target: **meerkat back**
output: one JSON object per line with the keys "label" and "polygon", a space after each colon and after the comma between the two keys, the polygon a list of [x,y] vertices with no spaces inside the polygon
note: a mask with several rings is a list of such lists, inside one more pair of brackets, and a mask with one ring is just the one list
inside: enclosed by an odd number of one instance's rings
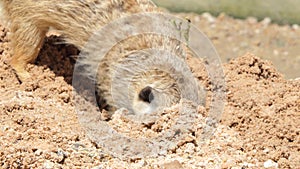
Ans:
{"label": "meerkat back", "polygon": [[155,10],[155,5],[150,2],[152,1],[142,0],[71,0],[67,1],[63,0],[59,0],[54,3],[49,0],[41,0],[37,1],[31,0],[3,0],[1,3],[2,8],[1,12],[10,29],[11,37],[10,35],[12,53],[12,57],[10,64],[16,72],[20,80],[24,81],[30,77],[30,75],[26,70],[26,66],[29,62],[33,62],[36,58],[43,43],[43,40],[50,27],[54,28],[60,34],[64,37],[66,43],[72,44],[82,49],[94,32],[113,20],[133,13]]}

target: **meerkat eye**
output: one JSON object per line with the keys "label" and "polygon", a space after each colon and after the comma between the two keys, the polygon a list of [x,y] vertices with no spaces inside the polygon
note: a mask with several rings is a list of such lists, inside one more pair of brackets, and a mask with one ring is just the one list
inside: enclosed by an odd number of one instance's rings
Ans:
{"label": "meerkat eye", "polygon": [[140,99],[145,102],[151,103],[151,102],[154,98],[152,91],[152,88],[148,86],[144,88],[140,91],[139,95],[139,99]]}

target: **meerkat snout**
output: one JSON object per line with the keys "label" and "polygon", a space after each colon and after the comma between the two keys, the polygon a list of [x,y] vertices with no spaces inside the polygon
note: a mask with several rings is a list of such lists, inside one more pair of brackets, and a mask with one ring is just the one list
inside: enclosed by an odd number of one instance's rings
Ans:
{"label": "meerkat snout", "polygon": [[134,113],[141,114],[147,114],[151,113],[156,110],[157,107],[155,103],[155,92],[153,88],[149,86],[147,86],[140,90],[140,91],[137,95],[137,99],[133,101],[133,107]]}
{"label": "meerkat snout", "polygon": [[144,88],[140,91],[139,95],[139,99],[145,102],[150,103],[154,100],[154,96],[152,90],[153,90],[152,87],[148,86]]}
{"label": "meerkat snout", "polygon": [[[178,102],[179,100],[172,97],[170,91],[172,91],[172,88],[170,88],[162,90],[158,88],[160,86],[156,86],[152,87],[147,85],[147,86],[143,88],[136,94],[135,98],[132,103],[132,106],[134,114],[149,114],[159,110],[165,107],[171,106],[172,105]],[[180,97],[180,93],[175,97]]]}

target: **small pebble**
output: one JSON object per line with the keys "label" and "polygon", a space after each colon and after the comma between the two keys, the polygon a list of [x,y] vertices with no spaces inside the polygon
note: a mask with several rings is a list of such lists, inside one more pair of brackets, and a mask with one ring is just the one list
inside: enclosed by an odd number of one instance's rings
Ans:
{"label": "small pebble", "polygon": [[95,166],[97,167],[93,167],[92,169],[103,169],[103,167],[99,166]]}
{"label": "small pebble", "polygon": [[202,14],[202,17],[206,19],[209,23],[215,23],[215,19],[216,21],[215,17],[214,17],[209,13],[206,12]]}
{"label": "small pebble", "polygon": [[47,160],[44,164],[43,167],[43,168],[48,169],[53,169],[55,164],[52,162]]}
{"label": "small pebble", "polygon": [[292,27],[292,29],[297,30],[299,29],[299,25],[297,24],[293,24]]}
{"label": "small pebble", "polygon": [[195,152],[195,145],[192,143],[187,143],[186,145],[186,149],[183,151],[186,152],[184,153],[191,154]]}
{"label": "small pebble", "polygon": [[267,17],[265,18],[260,22],[265,26],[269,26],[272,20],[270,19],[272,18]]}
{"label": "small pebble", "polygon": [[264,168],[278,168],[278,164],[275,162],[269,159],[269,161],[268,159],[265,163],[264,161]]}
{"label": "small pebble", "polygon": [[36,156],[40,156],[42,154],[42,150],[39,150],[39,149],[34,152],[34,153]]}
{"label": "small pebble", "polygon": [[166,163],[162,165],[162,169],[183,169],[183,167],[179,161],[177,160],[173,161],[168,163]]}
{"label": "small pebble", "polygon": [[253,17],[249,17],[245,20],[250,24],[256,24],[257,22],[257,18]]}

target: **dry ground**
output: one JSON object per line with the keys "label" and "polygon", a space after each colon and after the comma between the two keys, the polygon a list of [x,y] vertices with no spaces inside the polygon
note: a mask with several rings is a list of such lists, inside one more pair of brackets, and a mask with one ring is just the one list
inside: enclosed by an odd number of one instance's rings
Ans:
{"label": "dry ground", "polygon": [[[254,20],[241,21],[222,16],[218,18],[211,18],[205,15],[195,15],[191,14],[192,22],[205,31],[212,40],[221,54],[229,58],[233,55],[244,55],[232,60],[228,63],[223,65],[225,70],[227,87],[226,92],[227,96],[225,108],[221,122],[212,138],[201,144],[194,143],[197,135],[177,146],[174,150],[155,158],[140,159],[123,161],[105,153],[102,148],[95,145],[85,134],[79,123],[72,100],[72,70],[75,62],[70,56],[79,53],[74,47],[55,43],[57,39],[53,37],[47,40],[35,64],[29,66],[29,71],[34,75],[30,81],[22,84],[19,83],[12,70],[5,62],[9,57],[7,43],[6,31],[1,25],[0,54],[0,162],[1,168],[136,168],[228,168],[300,168],[300,80],[285,80],[284,76],[277,71],[272,63],[251,54],[244,54],[250,47],[254,53],[264,51],[258,54],[266,59],[271,54],[286,55],[281,48],[275,51],[274,46],[269,47],[270,39],[273,43],[273,37],[277,37],[275,45],[282,45],[281,41],[287,42],[300,43],[291,35],[289,41],[281,38],[276,32],[283,29],[287,35],[295,33],[294,29],[287,26],[270,25],[265,23],[258,23]],[[232,37],[237,35],[257,39],[254,43],[247,43],[236,41]],[[268,34],[269,40],[262,38],[262,34]],[[213,34],[210,29],[216,29],[219,34]],[[176,112],[179,106],[175,107],[169,113]],[[205,114],[206,110],[200,108],[199,113]],[[238,29],[239,26],[248,27],[249,29]],[[117,116],[114,120],[118,122]]]}

